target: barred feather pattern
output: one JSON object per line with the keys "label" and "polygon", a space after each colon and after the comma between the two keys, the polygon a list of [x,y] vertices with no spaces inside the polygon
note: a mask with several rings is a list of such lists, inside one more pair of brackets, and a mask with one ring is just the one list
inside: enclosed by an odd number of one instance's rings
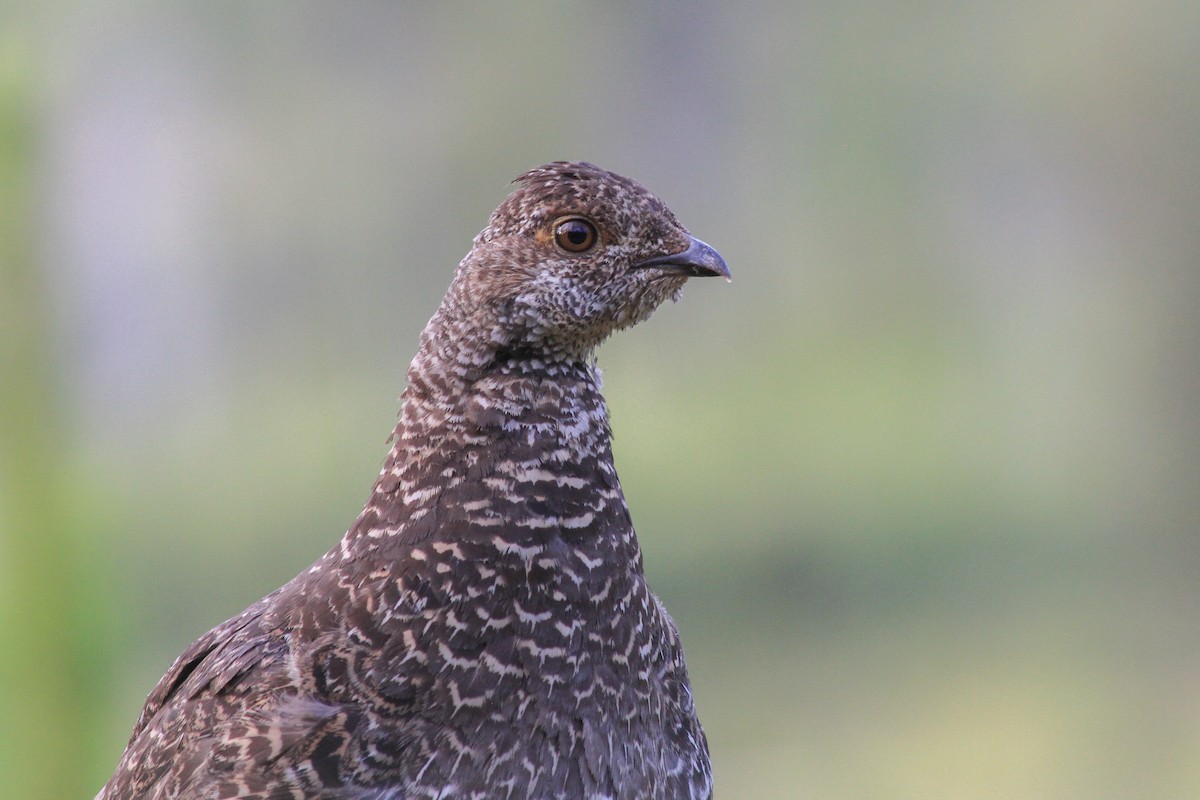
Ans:
{"label": "barred feather pattern", "polygon": [[[363,512],[336,546],[292,581],[202,637],[176,661],[149,697],[115,773],[96,799],[414,800],[424,798],[707,798],[713,791],[707,744],[695,711],[677,628],[645,581],[640,550],[613,463],[609,420],[592,351],[610,333],[646,317],[687,280],[676,270],[634,270],[631,264],[684,249],[691,238],[661,202],[636,183],[586,164],[559,163],[526,173],[460,265],[446,297],[424,332],[408,378],[392,447]],[[552,225],[565,214],[584,215],[600,230],[597,252],[580,257],[555,250]]]}

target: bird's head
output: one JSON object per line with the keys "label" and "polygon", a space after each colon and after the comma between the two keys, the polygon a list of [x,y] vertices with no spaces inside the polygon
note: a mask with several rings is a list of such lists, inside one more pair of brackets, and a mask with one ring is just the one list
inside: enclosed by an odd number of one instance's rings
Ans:
{"label": "bird's head", "polygon": [[[518,187],[495,211],[457,271],[440,313],[454,316],[462,335],[483,336],[495,351],[522,353],[539,358],[576,358],[584,356],[612,332],[646,319],[666,298],[678,296],[689,277],[730,275],[719,253],[689,234],[666,205],[640,184],[587,163],[554,162],[529,171],[516,179]],[[469,320],[475,324],[469,332],[464,325]]]}

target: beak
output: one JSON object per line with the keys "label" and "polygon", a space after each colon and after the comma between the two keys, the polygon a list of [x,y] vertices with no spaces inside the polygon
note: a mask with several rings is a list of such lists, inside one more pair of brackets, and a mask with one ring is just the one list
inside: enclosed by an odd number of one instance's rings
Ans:
{"label": "beak", "polygon": [[709,277],[722,276],[731,281],[731,274],[724,260],[712,247],[700,240],[689,236],[690,243],[687,248],[674,254],[654,257],[634,264],[630,269],[656,268],[674,272],[678,272],[690,277]]}

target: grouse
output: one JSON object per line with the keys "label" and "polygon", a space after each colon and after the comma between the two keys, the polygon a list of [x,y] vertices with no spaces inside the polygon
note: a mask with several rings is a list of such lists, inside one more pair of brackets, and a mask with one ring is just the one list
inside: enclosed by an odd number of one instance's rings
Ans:
{"label": "grouse", "polygon": [[291,581],[200,638],[177,659],[149,696],[115,772],[96,800],[328,798],[332,800],[414,800],[421,798],[708,798],[713,790],[707,742],[696,714],[677,628],[644,578],[642,556],[612,460],[610,428],[593,351],[609,334],[645,319],[667,298],[677,298],[689,277],[730,275],[719,253],[687,232],[664,203],[636,182],[586,163],[554,162],[522,174],[459,265],[444,300],[421,334],[389,452],[364,510],[336,546]]}

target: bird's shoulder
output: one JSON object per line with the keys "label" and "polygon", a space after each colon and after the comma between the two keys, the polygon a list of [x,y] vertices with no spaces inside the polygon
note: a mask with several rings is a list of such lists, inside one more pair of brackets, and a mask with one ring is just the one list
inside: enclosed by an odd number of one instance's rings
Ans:
{"label": "bird's shoulder", "polygon": [[204,696],[218,696],[243,684],[247,678],[279,659],[281,643],[268,627],[264,618],[273,595],[254,604],[238,615],[213,628],[192,643],[173,663],[149,695],[133,732],[134,740],[167,708],[181,701],[192,701]]}

